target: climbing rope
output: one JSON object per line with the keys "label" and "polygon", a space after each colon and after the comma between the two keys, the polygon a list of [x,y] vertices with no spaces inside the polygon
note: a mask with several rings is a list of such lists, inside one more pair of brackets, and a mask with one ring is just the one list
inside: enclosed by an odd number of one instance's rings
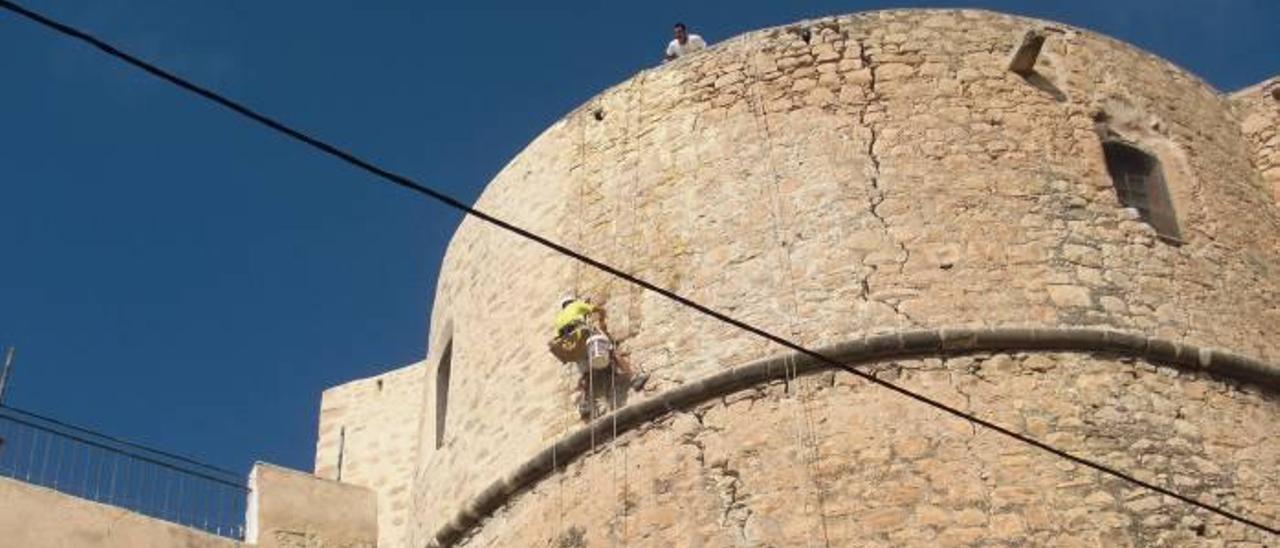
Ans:
{"label": "climbing rope", "polygon": [[[800,317],[798,292],[794,283],[792,253],[785,230],[781,186],[782,177],[774,160],[774,142],[767,113],[756,87],[762,84],[757,68],[750,58],[751,53],[747,53],[743,63],[750,77],[745,84],[745,97],[764,146],[765,164],[772,180],[772,226],[775,239],[783,251],[780,258],[780,268],[784,279],[783,284],[789,289],[791,309],[787,327],[793,340],[800,340],[802,334],[797,325]],[[784,376],[788,397],[793,403],[796,438],[798,453],[807,474],[812,496],[805,496],[805,511],[810,514],[816,508],[823,537],[828,539],[823,497],[818,481],[816,468],[820,465],[815,432],[815,424],[803,394],[803,380],[799,378],[798,369],[794,356],[789,356],[784,362]],[[806,536],[806,545],[811,546],[812,536]]]}
{"label": "climbing rope", "polygon": [[79,29],[59,22],[27,9],[9,0],[0,0],[0,8],[26,18],[57,33],[92,46],[112,57],[203,98],[313,149],[377,177],[383,181],[425,196],[495,227],[587,264],[603,272],[619,277],[702,314],[788,348],[826,365],[838,368],[867,382],[943,412],[958,419],[966,420],[1018,442],[1047,452],[1057,457],[1231,520],[1273,534],[1280,534],[1280,528],[1273,527],[1219,505],[1206,502],[1142,479],[1131,474],[1027,436],[904,387],[859,370],[756,326],[720,312],[642,278],[633,275],[470,206],[457,198],[369,162],[345,150],[293,128],[213,91],[140,59]]}
{"label": "climbing rope", "polygon": [[[588,125],[586,116],[579,116],[577,121],[578,137],[577,149],[578,155],[576,185],[574,196],[575,204],[569,214],[575,217],[575,247],[580,250],[586,249],[586,237],[584,226],[586,198],[585,196],[589,175],[586,134]],[[580,298],[584,292],[582,263],[578,262],[573,266],[572,283],[574,296]],[[566,468],[560,475],[559,516],[560,526],[559,531],[564,531],[563,517],[564,507],[564,478],[568,472]],[[582,395],[584,405],[590,407],[593,401],[590,371],[587,367],[588,392]],[[570,403],[581,389],[581,379],[576,385],[570,380]],[[573,424],[572,414],[576,412],[571,406],[561,414],[569,417],[565,422]],[[588,497],[592,497],[592,483],[587,481]],[[569,431],[570,426],[565,424],[561,436]],[[595,443],[593,434],[591,444],[594,451]],[[588,412],[588,421],[593,411]],[[553,459],[557,456],[553,454]]]}
{"label": "climbing rope", "polygon": [[[617,423],[618,395],[616,387],[617,367],[615,363],[610,375],[611,383],[612,430],[610,452],[610,460],[614,494],[617,498],[618,488],[618,472],[617,468],[618,434]],[[633,79],[628,91],[628,112],[623,114],[625,122],[623,150],[635,154],[632,131],[629,115],[634,109],[634,89],[637,81]],[[619,205],[614,221],[614,247],[615,257],[622,258],[632,254],[625,253],[621,245],[620,231],[618,227],[623,212],[627,209],[634,211],[634,207],[622,208],[622,198],[616,201]],[[625,492],[620,501],[614,501],[614,523],[625,532]],[[616,530],[611,536],[611,546],[617,546],[618,535]],[[627,328],[633,331],[632,318],[629,313],[627,317]],[[615,340],[614,356],[616,360],[619,349]],[[637,170],[633,167],[633,179]],[[633,268],[630,263],[628,268]]]}
{"label": "climbing rope", "polygon": [[552,473],[556,475],[556,482],[557,486],[555,495],[556,501],[557,531],[563,531],[563,474],[561,474],[559,469],[557,449],[559,440],[564,432],[563,417],[564,413],[562,411],[561,416],[561,430],[554,436],[552,446]]}
{"label": "climbing rope", "polygon": [[[583,217],[580,213],[585,206],[585,191],[587,175],[586,138],[586,124],[585,117],[580,116],[577,123],[579,136],[578,143],[578,162],[576,167],[579,172],[577,179],[575,198],[575,206],[570,214],[577,217],[575,225],[576,232],[574,245],[579,250],[584,249],[585,235],[583,228]],[[582,277],[582,264],[579,260],[573,266],[573,288],[575,296],[580,294],[581,288],[580,281]]]}
{"label": "climbing rope", "polygon": [[[616,458],[617,446],[617,422],[616,413],[611,413],[612,417],[612,436],[610,439],[610,455],[611,489],[613,497],[616,499],[618,490],[618,479]],[[611,370],[610,379],[610,393],[611,405],[616,411],[617,403],[616,376],[616,371]],[[611,546],[617,547],[617,537],[616,532],[610,535]],[[620,505],[615,501],[614,520],[615,525],[619,517],[619,512],[615,509]]]}
{"label": "climbing rope", "polygon": [[[813,476],[807,449],[805,435],[805,424],[802,418],[801,408],[804,404],[799,395],[800,388],[798,374],[798,368],[793,357],[788,356],[785,361],[785,369],[784,374],[786,390],[788,397],[792,404],[795,436],[795,442],[798,448],[797,455],[801,460],[809,480],[807,492],[812,488]],[[811,498],[810,493],[806,492],[804,497],[804,513],[811,516],[815,510]],[[807,546],[813,546],[811,534],[806,534],[805,542]]]}

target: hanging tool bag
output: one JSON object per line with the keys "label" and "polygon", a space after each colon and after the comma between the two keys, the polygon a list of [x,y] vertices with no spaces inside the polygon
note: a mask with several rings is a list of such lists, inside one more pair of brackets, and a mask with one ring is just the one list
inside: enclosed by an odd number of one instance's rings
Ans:
{"label": "hanging tool bag", "polygon": [[549,343],[549,349],[556,358],[563,363],[575,363],[587,359],[587,347],[586,342],[590,331],[585,326],[574,330],[564,337],[555,337]]}

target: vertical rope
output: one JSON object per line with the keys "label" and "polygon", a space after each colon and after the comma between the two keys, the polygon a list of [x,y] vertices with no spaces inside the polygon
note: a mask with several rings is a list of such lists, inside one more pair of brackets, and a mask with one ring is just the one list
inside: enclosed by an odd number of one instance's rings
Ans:
{"label": "vertical rope", "polygon": [[[587,163],[586,142],[586,118],[579,115],[577,120],[578,138],[577,149],[578,157],[577,168],[579,176],[575,178],[574,207],[567,213],[575,218],[574,246],[580,251],[585,250],[585,234],[583,226],[584,221],[585,195],[589,172]],[[564,533],[564,484],[568,469],[558,472],[557,518],[559,535]],[[572,286],[574,296],[580,296],[582,291],[582,263],[576,260],[573,265]],[[563,438],[573,423],[572,414],[575,410],[562,408],[562,420],[561,431],[557,437],[557,441]],[[569,389],[571,403],[579,389],[579,385],[570,380]],[[558,453],[553,445],[553,469],[559,470]],[[591,404],[588,395],[584,394],[585,404]],[[590,495],[590,484],[588,484],[588,495]]]}
{"label": "vertical rope", "polygon": [[[629,509],[626,507],[629,499],[629,455],[627,447],[623,444],[622,449],[623,488],[622,493],[622,542],[624,547],[628,545],[628,525]],[[621,443],[617,440],[615,431],[615,439],[614,443]]]}
{"label": "vertical rope", "polygon": [[[700,181],[703,163],[703,158],[699,151],[699,146],[689,146],[692,157],[690,178],[695,182]],[[703,113],[702,111],[695,111],[691,131],[694,135],[696,140],[696,132],[699,131]],[[668,347],[667,349],[665,369],[669,371],[672,367],[673,359],[673,355],[672,350]],[[701,320],[702,318],[694,317],[687,322],[692,325]],[[685,311],[681,309],[676,309],[672,314],[673,319],[676,315]],[[730,370],[735,370],[737,366],[737,362],[731,362],[730,366]],[[688,82],[682,80],[678,85],[684,85]],[[672,261],[673,268],[679,263]],[[691,291],[699,291],[695,286]],[[679,287],[672,287],[674,291]]]}
{"label": "vertical rope", "polygon": [[[612,417],[612,436],[610,440],[611,495],[616,499],[618,491],[617,456],[617,413],[611,413]],[[617,378],[616,370],[611,369],[610,373],[610,392],[611,406],[616,412],[617,404],[616,378]],[[616,531],[616,527],[619,519],[619,513],[617,509],[620,505],[615,500],[614,509],[614,516],[615,530],[610,536],[610,540],[611,546],[617,547],[618,536]]]}
{"label": "vertical rope", "polygon": [[588,411],[586,417],[590,438],[590,448],[593,455],[597,447],[597,442],[594,428],[591,428],[590,424],[594,420],[596,412],[594,390],[594,372],[588,359],[586,367],[586,372],[588,383],[588,389],[586,401],[586,407]]}
{"label": "vertical rope", "polygon": [[[781,176],[774,160],[774,145],[768,115],[756,88],[761,84],[758,69],[748,53],[743,62],[750,75],[745,84],[748,106],[764,144],[765,162],[773,184],[772,201],[772,226],[775,238],[781,250],[780,266],[790,298],[791,311],[787,323],[792,340],[802,340],[797,324],[800,318],[798,290],[795,288],[791,250],[784,226],[783,200],[781,190]],[[784,374],[788,396],[798,408],[794,414],[799,455],[808,475],[812,496],[805,496],[805,508],[808,513],[816,506],[820,526],[824,540],[828,538],[823,498],[817,476],[817,445],[814,433],[814,423],[803,394],[803,383],[799,376],[795,356],[785,359],[786,370]],[[810,536],[806,536],[806,546],[812,545]],[[795,389],[791,388],[794,381]]]}
{"label": "vertical rope", "polygon": [[[611,395],[613,399],[611,403],[614,412],[612,416],[611,459],[615,497],[618,492],[617,461],[618,441],[617,418],[617,396],[616,383],[617,371],[615,366],[611,380]],[[633,131],[630,116],[635,110],[635,88],[639,81],[633,78],[628,95],[628,112],[624,113],[625,125],[624,129],[625,149],[634,157],[637,153],[635,148]],[[615,505],[614,520],[620,530],[624,545],[626,537],[626,492],[625,488],[626,460],[625,448],[623,448],[623,461],[624,488],[620,499]],[[635,182],[638,178],[638,158],[631,169],[633,175],[630,196],[633,202],[626,208],[621,207],[623,200],[619,198],[619,220],[623,211],[629,209],[634,217],[636,210],[634,202]],[[620,236],[615,231],[615,253],[622,257],[631,256],[632,260],[627,261],[629,271],[634,271],[635,253],[623,254],[621,249]],[[634,318],[630,309],[630,295],[635,292],[628,291],[628,302],[627,327],[634,335],[636,328],[633,324]],[[619,533],[616,529],[611,541],[613,546],[617,545]],[[629,228],[633,236],[635,229],[634,218]],[[637,374],[633,368],[632,375]]]}
{"label": "vertical rope", "polygon": [[557,521],[557,532],[564,531],[563,518],[564,510],[563,512],[564,475],[560,470],[558,459],[558,443],[567,431],[567,426],[565,418],[566,409],[561,408],[560,417],[560,427],[553,439],[552,452],[552,460],[553,468],[552,473],[556,475],[557,491],[556,495]]}
{"label": "vertical rope", "polygon": [[[610,496],[612,500],[613,523],[616,528],[618,517],[617,488],[618,484],[617,475],[616,448],[617,428],[617,397],[616,382],[618,364],[611,361],[616,360],[617,342],[610,333],[610,338],[614,348],[610,350],[611,363],[609,369],[609,403],[611,418],[611,436],[609,440]],[[622,254],[620,238],[622,213],[622,201],[620,195],[612,201],[613,203],[611,219],[613,256],[612,261],[615,265]],[[617,529],[610,531],[610,546],[617,548]],[[609,278],[606,286],[610,297],[613,291],[613,278]],[[626,149],[625,136],[622,150],[625,155]],[[614,183],[621,193],[621,184]]]}
{"label": "vertical rope", "polygon": [[[588,379],[588,391],[586,401],[588,412],[586,418],[587,424],[590,434],[590,446],[591,450],[589,455],[594,455],[597,447],[595,433],[595,429],[592,425],[594,419],[595,413],[594,380],[594,371],[591,367],[589,361],[586,368]],[[595,489],[596,485],[594,478],[589,476],[590,470],[584,461],[580,461],[581,465],[581,469],[586,477],[587,491],[586,503],[581,505],[584,511],[590,511],[590,502],[597,500]]]}
{"label": "vertical rope", "polygon": [[[578,169],[581,175],[577,179],[575,198],[575,205],[569,215],[576,217],[575,230],[575,246],[577,250],[584,251],[585,236],[583,228],[583,217],[582,212],[585,207],[585,197],[587,178],[586,131],[586,122],[584,117],[579,116],[577,125],[579,130],[578,149]],[[576,296],[581,292],[582,265],[581,261],[574,261],[573,268],[573,291]]]}

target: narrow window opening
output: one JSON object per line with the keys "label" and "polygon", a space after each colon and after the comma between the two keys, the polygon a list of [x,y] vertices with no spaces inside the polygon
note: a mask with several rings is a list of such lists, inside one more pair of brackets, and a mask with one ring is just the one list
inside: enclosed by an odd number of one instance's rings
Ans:
{"label": "narrow window opening", "polygon": [[1112,180],[1114,189],[1121,204],[1138,212],[1140,219],[1153,227],[1160,238],[1168,243],[1179,244],[1181,239],[1176,217],[1159,162],[1156,158],[1134,147],[1115,141],[1106,141],[1103,145],[1107,168]]}
{"label": "narrow window opening", "polygon": [[340,436],[336,469],[337,467],[335,481],[342,482],[342,474],[344,461],[345,443],[345,425],[340,428]]}
{"label": "narrow window opening", "polygon": [[452,339],[446,345],[438,366],[436,378],[436,417],[435,440],[437,449],[443,448],[445,432],[451,370],[452,350]]}

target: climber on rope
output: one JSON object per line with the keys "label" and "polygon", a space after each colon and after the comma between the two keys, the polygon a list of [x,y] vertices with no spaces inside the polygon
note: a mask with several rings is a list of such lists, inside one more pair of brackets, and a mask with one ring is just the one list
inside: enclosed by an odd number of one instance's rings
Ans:
{"label": "climber on rope", "polygon": [[554,324],[556,336],[550,343],[551,352],[564,363],[575,363],[581,375],[578,387],[581,394],[578,411],[586,418],[591,414],[589,387],[589,377],[594,370],[603,370],[613,366],[615,372],[630,379],[632,389],[640,391],[649,377],[647,373],[634,371],[628,362],[617,355],[606,328],[604,309],[571,295],[560,298]]}

